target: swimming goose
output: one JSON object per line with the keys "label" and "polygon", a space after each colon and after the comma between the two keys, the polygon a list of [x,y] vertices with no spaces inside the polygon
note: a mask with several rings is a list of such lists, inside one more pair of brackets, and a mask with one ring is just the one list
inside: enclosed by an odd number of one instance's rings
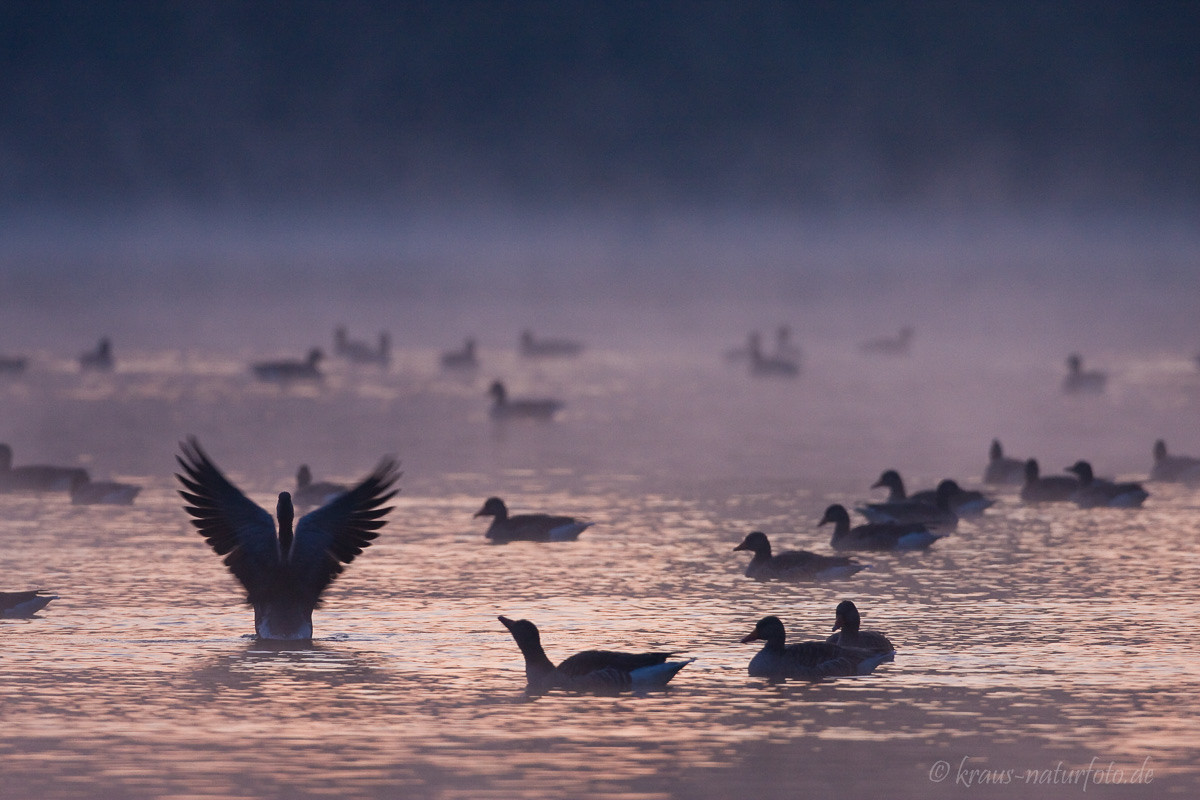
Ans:
{"label": "swimming goose", "polygon": [[53,600],[60,599],[55,595],[48,595],[39,589],[35,590],[12,592],[0,591],[0,617],[7,618],[27,618],[37,613]]}
{"label": "swimming goose", "polygon": [[72,504],[81,505],[131,505],[141,490],[140,486],[131,484],[111,481],[89,481],[85,472],[81,475],[77,475],[70,488],[70,495]]}
{"label": "swimming goose", "polygon": [[1164,440],[1160,439],[1155,442],[1153,451],[1154,457],[1154,464],[1150,473],[1150,480],[1169,482],[1200,483],[1200,458],[1181,456],[1169,455]]}
{"label": "swimming goose", "polygon": [[[952,506],[952,498],[963,491],[953,480],[945,480],[940,483],[934,493],[932,503],[919,498],[929,497],[924,493],[893,502],[867,504],[856,509],[872,523],[919,523],[932,528],[945,529],[955,529],[958,522],[958,515]],[[969,500],[963,504],[970,508],[975,508]],[[900,492],[904,491],[901,485]]]}
{"label": "swimming goose", "polygon": [[835,526],[830,545],[836,550],[908,550],[925,549],[945,535],[932,533],[926,525],[919,523],[869,523],[851,528],[848,511],[840,504],[829,505],[818,525],[831,523]]}
{"label": "swimming goose", "polygon": [[182,457],[176,456],[184,474],[175,474],[185,489],[180,491],[193,524],[247,591],[247,601],[255,609],[255,633],[262,639],[303,640],[312,638],[312,611],[319,606],[322,592],[378,535],[391,508],[383,505],[397,493],[392,487],[400,475],[395,460],[384,458],[373,472],[346,493],[301,517],[293,532],[294,514],[290,492],[279,492],[277,508],[278,533],[269,513],[249,499],[222,474],[193,437],[181,445]]}
{"label": "swimming goose", "polygon": [[74,482],[81,480],[86,481],[89,477],[87,471],[82,468],[35,465],[12,467],[13,452],[8,444],[0,443],[0,492],[23,491],[69,491]]}
{"label": "swimming goose", "polygon": [[750,369],[752,375],[766,377],[772,376],[785,377],[796,377],[799,373],[799,368],[797,364],[790,360],[778,356],[770,357],[763,354],[759,335],[755,333],[749,337]]}
{"label": "swimming goose", "polygon": [[1067,360],[1068,373],[1065,377],[1063,383],[1063,390],[1067,393],[1103,393],[1108,376],[1103,372],[1094,370],[1090,371],[1083,370],[1083,361],[1081,356],[1077,354],[1071,354]]}
{"label": "swimming goose", "polygon": [[456,351],[448,351],[441,355],[440,362],[443,369],[468,370],[476,369],[479,365],[476,355],[476,342],[472,337],[465,340],[462,350]]}
{"label": "swimming goose", "polygon": [[1001,444],[998,439],[993,439],[989,452],[989,460],[983,478],[983,483],[998,485],[1023,485],[1025,478],[1025,462],[1018,459],[1011,458],[1004,455]]}
{"label": "swimming goose", "polygon": [[1020,497],[1023,502],[1028,503],[1063,502],[1071,501],[1075,493],[1081,487],[1078,478],[1068,476],[1058,475],[1044,477],[1040,476],[1040,469],[1037,459],[1030,458],[1025,463],[1025,482],[1020,492]]}
{"label": "swimming goose", "polygon": [[564,406],[560,401],[549,399],[509,399],[505,385],[500,381],[494,381],[489,388],[489,394],[493,399],[493,404],[490,410],[490,417],[495,420],[549,420]]}
{"label": "swimming goose", "polygon": [[0,375],[18,375],[23,373],[27,366],[28,360],[22,357],[0,356]]}
{"label": "swimming goose", "polygon": [[896,337],[883,337],[862,342],[858,347],[862,352],[890,356],[901,356],[908,355],[914,332],[913,327],[907,326],[901,329]]}
{"label": "swimming goose", "polygon": [[574,517],[549,515],[544,513],[530,514],[522,514],[510,517],[504,501],[498,497],[489,497],[481,508],[473,517],[492,516],[493,520],[484,537],[500,544],[517,541],[555,542],[560,541],[574,541],[587,528],[594,523],[577,521]]}
{"label": "swimming goose", "polygon": [[301,464],[297,471],[296,478],[297,487],[293,494],[293,500],[297,506],[304,507],[322,505],[347,491],[348,487],[342,484],[327,482],[314,482],[308,464]]}
{"label": "swimming goose", "polygon": [[583,345],[575,341],[563,339],[536,339],[530,330],[523,330],[520,337],[520,352],[522,356],[531,358],[552,357],[571,357],[579,355],[583,349]]}
{"label": "swimming goose", "polygon": [[286,360],[255,363],[252,367],[252,372],[259,380],[284,384],[296,381],[321,381],[324,377],[323,373],[318,369],[318,363],[325,357],[319,348],[312,348],[304,361]]}
{"label": "swimming goose", "polygon": [[827,638],[827,642],[845,647],[853,647],[880,654],[894,654],[896,648],[882,633],[875,631],[860,631],[861,619],[857,606],[851,600],[844,600],[836,607],[835,620],[832,630],[836,632]]}
{"label": "swimming goose", "polygon": [[115,365],[111,350],[111,341],[107,336],[100,339],[95,350],[86,352],[80,355],[79,360],[81,370],[111,371]]}
{"label": "swimming goose", "polygon": [[579,692],[612,693],[630,690],[647,690],[663,688],[682,667],[695,660],[667,661],[675,654],[671,652],[654,652],[636,653],[596,650],[583,651],[569,657],[556,666],[548,658],[541,644],[539,631],[533,623],[527,620],[514,620],[499,615],[500,620],[512,635],[524,657],[528,692],[541,693],[556,688]]}
{"label": "swimming goose", "polygon": [[783,580],[822,579],[850,577],[867,566],[845,556],[826,556],[803,550],[795,551],[786,551],[773,555],[768,537],[762,531],[752,531],[733,551],[749,551],[754,554],[744,573],[746,577],[762,580],[778,579]]}
{"label": "swimming goose", "polygon": [[1140,507],[1150,494],[1139,484],[1133,482],[1117,483],[1095,478],[1089,462],[1080,460],[1066,469],[1078,476],[1080,485],[1072,498],[1080,508],[1106,507],[1120,507],[1129,508]]}
{"label": "swimming goose", "polygon": [[742,639],[742,644],[762,640],[766,644],[750,661],[748,671],[750,676],[774,679],[796,678],[815,681],[823,678],[869,674],[874,668],[888,659],[891,655],[819,641],[807,641],[787,646],[785,627],[778,617],[772,615],[760,619],[753,631]]}
{"label": "swimming goose", "polygon": [[390,363],[390,337],[386,331],[380,333],[377,347],[373,347],[365,342],[349,339],[346,327],[339,326],[335,331],[335,354],[353,363],[386,366]]}

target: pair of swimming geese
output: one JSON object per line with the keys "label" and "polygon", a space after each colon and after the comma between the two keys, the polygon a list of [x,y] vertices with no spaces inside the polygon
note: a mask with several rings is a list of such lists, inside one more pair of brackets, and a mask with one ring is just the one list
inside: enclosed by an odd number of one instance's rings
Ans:
{"label": "pair of swimming geese", "polygon": [[[993,440],[984,477],[985,482],[996,484],[1021,484],[1020,499],[1026,503],[1075,502],[1080,508],[1113,507],[1135,508],[1141,506],[1150,495],[1139,482],[1115,482],[1096,477],[1090,462],[1080,459],[1065,469],[1074,475],[1041,476],[1038,461],[1032,457],[1023,461],[1005,456],[998,440]],[[1179,456],[1168,456],[1164,441],[1158,440],[1154,446],[1155,467],[1151,474],[1152,479],[1188,481],[1193,477],[1200,482],[1200,460]]]}
{"label": "pair of swimming geese", "polygon": [[92,481],[88,472],[84,468],[41,465],[31,465],[13,466],[13,450],[7,443],[0,443],[0,492],[68,492],[73,504],[87,504],[130,505],[142,489],[138,486],[114,481]]}

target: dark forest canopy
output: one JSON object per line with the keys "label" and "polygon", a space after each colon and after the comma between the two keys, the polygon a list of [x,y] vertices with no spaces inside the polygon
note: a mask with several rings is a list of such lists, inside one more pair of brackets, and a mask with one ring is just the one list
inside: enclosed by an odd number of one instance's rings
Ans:
{"label": "dark forest canopy", "polygon": [[0,8],[0,202],[10,209],[29,203],[86,207],[98,204],[320,204],[360,201],[507,201],[529,205],[635,200],[805,207],[939,203],[1185,206],[1200,200],[1200,4],[1185,2],[906,3],[778,2],[679,3],[441,2],[416,3],[290,2],[9,2]]}

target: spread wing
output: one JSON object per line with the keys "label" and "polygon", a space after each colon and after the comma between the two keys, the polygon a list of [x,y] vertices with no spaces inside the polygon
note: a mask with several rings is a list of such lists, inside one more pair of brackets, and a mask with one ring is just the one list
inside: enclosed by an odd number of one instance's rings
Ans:
{"label": "spread wing", "polygon": [[218,555],[225,556],[224,563],[247,590],[249,603],[258,603],[268,590],[273,573],[280,563],[279,547],[274,521],[269,513],[249,499],[225,477],[202,449],[193,436],[185,443],[181,443],[182,457],[176,457],[185,474],[175,474],[185,489],[178,492],[187,503],[183,509],[193,517],[192,523]]}
{"label": "spread wing", "polygon": [[323,591],[343,569],[343,565],[351,562],[378,536],[378,532],[386,523],[385,517],[393,508],[382,505],[398,493],[392,487],[400,475],[395,461],[387,457],[360,483],[317,509],[301,517],[297,525],[290,556],[290,569],[296,591],[315,605]]}

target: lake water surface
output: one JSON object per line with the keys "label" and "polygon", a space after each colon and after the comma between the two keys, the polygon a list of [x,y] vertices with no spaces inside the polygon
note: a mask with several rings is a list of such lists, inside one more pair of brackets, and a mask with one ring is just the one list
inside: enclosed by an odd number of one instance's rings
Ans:
{"label": "lake water surface", "polygon": [[[747,555],[731,551],[749,530],[763,529],[777,546],[829,552],[828,529],[815,526],[826,504],[882,499],[869,485],[892,466],[917,490],[948,476],[977,487],[991,438],[998,435],[1015,456],[1038,456],[1046,473],[1087,457],[1101,474],[1144,479],[1155,437],[1181,452],[1199,452],[1200,374],[1182,357],[1109,351],[1110,389],[1103,397],[1066,398],[1059,393],[1061,357],[1015,350],[985,360],[958,354],[953,342],[923,342],[910,359],[873,360],[834,340],[804,344],[805,372],[797,381],[756,381],[712,352],[592,350],[573,362],[524,364],[510,348],[484,348],[479,375],[441,375],[434,349],[401,347],[387,371],[331,363],[325,386],[282,388],[252,382],[246,353],[167,350],[129,353],[114,375],[77,375],[73,363],[41,353],[25,377],[0,382],[1,436],[14,446],[16,463],[69,463],[145,486],[133,507],[73,507],[64,496],[0,495],[4,589],[43,587],[61,596],[33,620],[0,620],[0,796],[7,798],[442,798],[1177,797],[1200,795],[1200,490],[1154,484],[1142,510],[1025,507],[1008,489],[993,508],[923,554],[870,554],[871,569],[833,584],[761,584],[742,577]],[[248,495],[269,509],[303,462],[321,479],[353,481],[388,453],[403,461],[402,490],[383,535],[328,590],[311,647],[278,647],[248,639],[253,619],[234,580],[188,523],[172,476],[177,442],[191,433]],[[558,693],[527,699],[521,657],[497,614],[536,621],[552,660],[586,648],[669,649],[694,659],[662,693],[600,697]],[[756,647],[738,642],[764,614],[779,614],[794,640],[826,637],[844,597],[898,645],[897,658],[868,677],[772,685],[745,674]],[[576,543],[488,546],[474,513],[488,495],[504,496],[513,512],[549,510],[595,521]],[[511,393],[559,396],[568,407],[552,425],[496,425],[488,419],[485,388],[493,377],[508,378]]]}

